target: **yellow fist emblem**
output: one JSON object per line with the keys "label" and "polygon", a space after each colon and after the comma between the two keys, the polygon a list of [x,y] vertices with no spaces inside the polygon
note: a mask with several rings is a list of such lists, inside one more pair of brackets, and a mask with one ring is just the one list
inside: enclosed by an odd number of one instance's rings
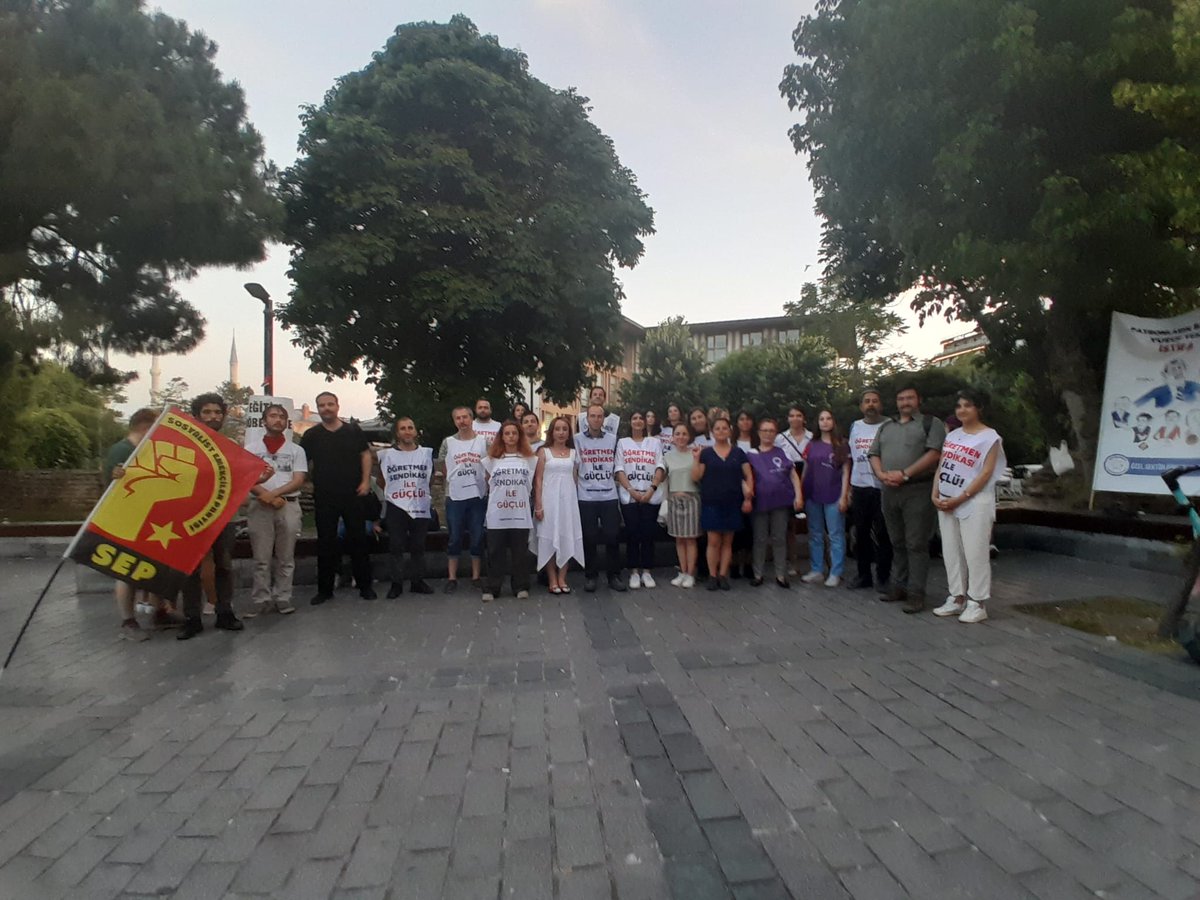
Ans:
{"label": "yellow fist emblem", "polygon": [[153,507],[158,503],[187,497],[192,494],[198,475],[194,450],[165,441],[145,441],[141,446],[107,501],[100,506],[93,519],[94,523],[106,532],[122,540],[133,541],[137,539]]}

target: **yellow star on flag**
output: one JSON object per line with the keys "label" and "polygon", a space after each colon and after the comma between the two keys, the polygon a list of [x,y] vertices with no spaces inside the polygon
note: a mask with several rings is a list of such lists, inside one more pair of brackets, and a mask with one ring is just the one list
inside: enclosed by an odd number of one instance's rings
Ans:
{"label": "yellow star on flag", "polygon": [[160,525],[149,523],[153,533],[148,539],[150,541],[157,541],[166,549],[172,540],[181,539],[181,536],[174,532],[172,523],[169,522],[165,525]]}

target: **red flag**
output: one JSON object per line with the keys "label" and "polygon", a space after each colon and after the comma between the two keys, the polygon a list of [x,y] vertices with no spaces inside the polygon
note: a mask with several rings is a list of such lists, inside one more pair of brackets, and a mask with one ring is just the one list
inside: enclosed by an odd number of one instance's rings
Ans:
{"label": "red flag", "polygon": [[124,476],[110,485],[75,538],[67,555],[80,563],[144,589],[169,596],[177,592],[185,577],[193,572],[264,470],[264,461],[173,408],[159,417],[124,466]]}

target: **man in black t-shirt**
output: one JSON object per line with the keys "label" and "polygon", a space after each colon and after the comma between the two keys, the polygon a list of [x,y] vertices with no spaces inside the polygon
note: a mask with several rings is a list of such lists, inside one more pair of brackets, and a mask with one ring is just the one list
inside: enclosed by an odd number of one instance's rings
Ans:
{"label": "man in black t-shirt", "polygon": [[332,599],[339,562],[338,520],[344,520],[346,545],[350,555],[355,579],[363,599],[374,599],[361,498],[370,492],[372,457],[365,435],[358,426],[340,420],[338,398],[330,392],[323,392],[316,397],[317,411],[322,423],[306,431],[300,443],[308,458],[309,476],[313,484],[318,548],[318,592],[310,601],[313,606]]}

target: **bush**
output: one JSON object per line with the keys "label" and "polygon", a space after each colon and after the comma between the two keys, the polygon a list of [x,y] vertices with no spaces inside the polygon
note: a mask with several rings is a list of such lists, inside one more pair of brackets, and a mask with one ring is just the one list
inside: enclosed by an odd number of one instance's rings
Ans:
{"label": "bush", "polygon": [[60,409],[37,409],[19,416],[15,424],[24,446],[22,455],[35,468],[79,468],[90,458],[90,443],[88,435],[78,421],[67,412]]}

